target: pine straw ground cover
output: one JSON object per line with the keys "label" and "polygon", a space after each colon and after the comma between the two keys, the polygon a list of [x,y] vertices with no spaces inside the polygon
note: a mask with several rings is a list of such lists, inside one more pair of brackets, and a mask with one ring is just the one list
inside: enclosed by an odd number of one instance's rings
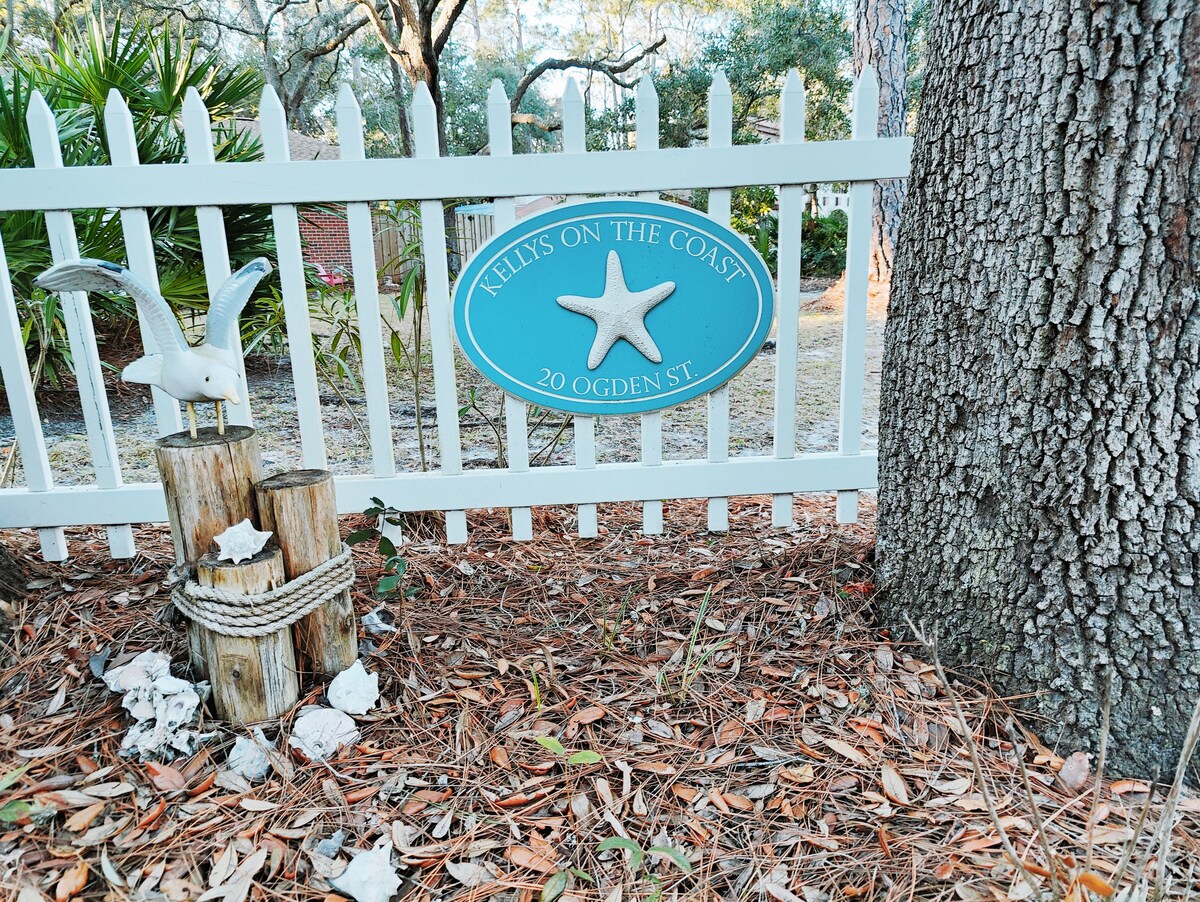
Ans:
{"label": "pine straw ground cover", "polygon": [[[762,900],[1088,898],[1162,874],[1173,897],[1195,889],[1200,804],[1183,792],[1167,848],[1152,841],[1164,816],[1164,794],[1137,780],[1097,781],[1081,757],[1043,747],[1031,732],[1011,743],[1007,706],[977,686],[946,687],[917,650],[895,645],[870,625],[870,526],[834,526],[828,501],[800,502],[797,528],[767,531],[769,499],[734,502],[731,533],[721,538],[704,532],[702,503],[669,504],[668,535],[642,538],[636,506],[605,506],[606,533],[593,541],[574,538],[570,514],[539,510],[536,542],[509,542],[503,513],[479,514],[467,548],[440,547],[434,521],[409,518],[406,554],[414,597],[394,613],[399,631],[365,637],[366,665],[381,676],[383,699],[375,715],[359,718],[363,740],[330,764],[303,763],[279,754],[267,783],[248,788],[224,767],[235,733],[224,731],[193,759],[150,767],[117,757],[125,714],[88,667],[92,654],[164,650],[185,661],[181,630],[162,616],[170,543],[164,529],[139,530],[140,557],[108,562],[99,530],[75,537],[77,556],[64,566],[45,566],[31,596],[11,609],[0,677],[0,774],[27,767],[0,797],[34,805],[25,821],[0,826],[0,885],[17,899],[337,899],[326,881],[357,851],[390,837],[406,900],[758,899]],[[360,545],[358,612],[371,611],[379,563]],[[24,560],[34,561],[34,536],[19,533]],[[1029,866],[1020,872],[1006,859],[1005,843]],[[600,851],[611,836],[624,847]]]}

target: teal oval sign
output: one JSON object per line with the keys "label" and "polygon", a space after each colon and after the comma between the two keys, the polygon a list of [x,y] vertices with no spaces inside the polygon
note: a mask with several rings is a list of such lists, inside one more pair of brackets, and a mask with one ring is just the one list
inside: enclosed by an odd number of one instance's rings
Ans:
{"label": "teal oval sign", "polygon": [[473,256],[455,285],[452,317],[460,346],[477,370],[508,393],[544,407],[586,415],[642,413],[675,406],[720,387],[754,358],[766,338],[775,312],[773,287],[768,268],[740,235],[683,206],[653,201],[618,199],[564,205],[535,215],[493,238]]}

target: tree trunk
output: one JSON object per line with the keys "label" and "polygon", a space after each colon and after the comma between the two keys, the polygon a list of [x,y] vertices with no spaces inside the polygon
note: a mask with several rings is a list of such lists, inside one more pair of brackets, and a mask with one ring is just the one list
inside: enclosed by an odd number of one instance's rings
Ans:
{"label": "tree trunk", "polygon": [[0,601],[13,602],[25,596],[27,580],[25,571],[5,545],[0,544]]}
{"label": "tree trunk", "polygon": [[413,145],[410,125],[408,115],[408,102],[404,85],[404,77],[399,65],[394,58],[389,55],[388,60],[391,70],[393,95],[398,123],[401,150],[404,157],[411,157],[413,153]]}
{"label": "tree trunk", "polygon": [[[878,133],[880,137],[902,137],[906,132],[907,17],[905,0],[855,0],[854,11],[853,44],[854,65],[856,76],[867,63],[874,66],[879,77],[880,99]],[[872,280],[885,283],[891,280],[895,249],[905,191],[905,181],[901,179],[878,181],[874,189],[871,250],[869,275]]]}
{"label": "tree trunk", "polygon": [[275,91],[282,103],[286,105],[288,101],[288,93],[285,88],[282,76],[272,52],[270,40],[270,31],[257,4],[259,0],[242,0],[242,7],[246,14],[252,29],[259,37],[258,42],[262,57],[262,68],[264,79]]}
{"label": "tree trunk", "polygon": [[1097,4],[1082,0],[968,2],[936,6],[929,36],[929,59],[886,335],[883,367],[878,545],[884,623],[902,629],[905,615],[938,631],[947,663],[980,666],[1001,693],[1042,693],[1021,703],[1048,718],[1037,727],[1062,751],[1098,747],[1103,671],[1114,667],[1113,763],[1126,772],[1173,768],[1191,708],[1200,692],[1200,419],[1200,154],[1200,12],[1193,0],[1149,0],[1141,4]]}

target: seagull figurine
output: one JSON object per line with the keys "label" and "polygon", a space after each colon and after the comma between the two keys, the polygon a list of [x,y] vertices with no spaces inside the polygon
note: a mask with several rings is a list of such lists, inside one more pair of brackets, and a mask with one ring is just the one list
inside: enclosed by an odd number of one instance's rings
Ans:
{"label": "seagull figurine", "polygon": [[144,356],[126,366],[121,375],[123,381],[157,386],[173,397],[187,403],[190,436],[196,438],[195,402],[215,402],[219,434],[224,434],[222,402],[241,403],[238,391],[240,379],[233,329],[255,286],[272,268],[267,259],[257,258],[230,276],[217,291],[209,305],[204,341],[193,347],[189,345],[170,306],[162,296],[139,279],[126,267],[111,262],[92,259],[78,259],[57,264],[34,280],[37,285],[49,291],[121,291],[133,298],[158,347],[158,353]]}

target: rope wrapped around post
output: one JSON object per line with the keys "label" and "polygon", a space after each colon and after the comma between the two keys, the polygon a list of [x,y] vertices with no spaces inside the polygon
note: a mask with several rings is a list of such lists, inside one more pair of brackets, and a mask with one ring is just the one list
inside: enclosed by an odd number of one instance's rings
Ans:
{"label": "rope wrapped around post", "polygon": [[343,543],[341,553],[276,589],[259,594],[243,595],[202,586],[191,578],[175,586],[172,595],[173,603],[184,616],[217,633],[228,636],[247,637],[261,637],[291,626],[317,608],[353,586],[356,575],[350,549]]}

